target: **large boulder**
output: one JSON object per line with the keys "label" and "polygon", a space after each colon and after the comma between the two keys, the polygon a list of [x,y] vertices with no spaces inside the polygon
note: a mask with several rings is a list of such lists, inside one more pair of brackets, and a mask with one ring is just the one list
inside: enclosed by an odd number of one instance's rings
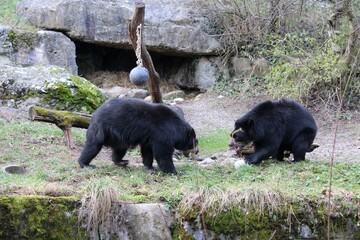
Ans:
{"label": "large boulder", "polygon": [[201,91],[205,91],[211,87],[215,86],[216,82],[219,78],[229,78],[227,71],[227,66],[221,63],[221,58],[213,56],[214,57],[201,57],[197,58],[190,62],[179,67],[177,73],[173,76],[172,81],[183,88],[193,89],[197,88]]}
{"label": "large boulder", "polygon": [[27,108],[31,105],[37,105],[52,109],[84,112],[91,113],[99,107],[106,99],[105,94],[93,84],[83,78],[71,74],[62,68],[53,66],[38,66],[22,67],[0,66],[0,105],[16,108]]}
{"label": "large boulder", "polygon": [[[128,31],[128,24],[133,15],[134,9],[134,1],[72,0],[23,0],[17,6],[17,13],[23,19],[38,27],[65,32],[70,38],[81,41],[120,48],[131,48],[130,39]],[[183,0],[180,5],[178,1],[167,0],[165,1],[159,0],[148,0],[145,7],[144,40],[148,50],[152,51],[163,52],[180,55],[215,55],[220,47],[219,42],[209,35],[203,30],[202,25],[206,24],[206,20],[202,15],[202,9],[200,4],[190,0]]]}
{"label": "large boulder", "polygon": [[75,44],[67,37],[63,33],[51,31],[29,31],[13,29],[10,27],[0,26],[0,65],[22,66],[24,67],[38,65],[54,65],[62,67],[66,69],[71,73],[76,75],[78,72],[76,61]]}

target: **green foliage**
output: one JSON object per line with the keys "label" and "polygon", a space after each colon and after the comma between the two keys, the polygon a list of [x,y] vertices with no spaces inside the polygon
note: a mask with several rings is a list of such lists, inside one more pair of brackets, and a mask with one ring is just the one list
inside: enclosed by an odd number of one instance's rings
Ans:
{"label": "green foliage", "polygon": [[21,2],[18,0],[2,0],[0,10],[0,25],[11,25],[11,26],[19,24],[21,22],[19,18],[16,13],[16,6],[18,2]]}
{"label": "green foliage", "polygon": [[211,90],[212,91],[219,94],[234,98],[240,96],[244,97],[259,96],[263,94],[264,92],[264,81],[263,79],[256,76],[251,77],[247,77],[243,76],[244,77],[237,77],[229,79],[224,79],[222,78],[217,81],[216,84]]}
{"label": "green foliage", "polygon": [[[344,79],[343,74],[349,70],[344,62],[341,55],[334,49],[334,43],[340,43],[344,41],[345,37],[339,36],[326,42],[322,45],[319,45],[314,38],[308,36],[304,33],[299,34],[295,33],[287,33],[284,37],[276,36],[271,36],[268,41],[271,44],[261,52],[270,59],[272,64],[270,71],[265,77],[268,94],[275,98],[290,98],[307,103],[311,103],[311,101],[330,100],[335,103],[339,101],[337,93],[344,91],[344,82],[349,80],[352,86],[357,83],[355,78]],[[345,97],[348,99],[359,94],[360,90],[352,88],[353,92],[349,92]]]}
{"label": "green foliage", "polygon": [[[340,17],[337,23],[335,35],[328,39],[328,29],[324,26],[335,9],[333,4],[321,4],[309,1],[249,1],[245,2],[234,0],[228,1],[224,4],[218,0],[202,2],[207,10],[208,25],[204,28],[210,34],[216,37],[222,46],[220,52],[224,65],[232,57],[242,56],[251,59],[266,58],[271,65],[270,71],[264,79],[256,78],[237,77],[232,79],[219,79],[214,91],[231,96],[252,96],[262,94],[270,95],[274,98],[293,98],[306,104],[315,105],[320,102],[329,104],[330,109],[337,106],[339,102],[343,101],[345,107],[357,108],[360,100],[360,89],[356,75],[359,58],[357,51],[351,54],[355,59],[351,66],[346,66],[343,55],[348,43],[349,37],[356,30],[349,27],[349,19]],[[360,10],[358,1],[352,1],[352,9],[356,17]],[[353,49],[359,49],[358,45]]]}

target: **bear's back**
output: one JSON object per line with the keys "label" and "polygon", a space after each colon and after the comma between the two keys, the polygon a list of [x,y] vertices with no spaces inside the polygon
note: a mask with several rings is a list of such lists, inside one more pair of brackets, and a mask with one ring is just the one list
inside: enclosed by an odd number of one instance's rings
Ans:
{"label": "bear's back", "polygon": [[95,111],[93,115],[92,120],[104,125],[117,123],[124,125],[128,125],[136,122],[142,125],[150,124],[152,126],[158,123],[165,124],[168,122],[178,122],[180,125],[186,122],[174,111],[168,107],[162,104],[152,103],[147,102],[143,100],[131,98],[115,98],[107,101]]}

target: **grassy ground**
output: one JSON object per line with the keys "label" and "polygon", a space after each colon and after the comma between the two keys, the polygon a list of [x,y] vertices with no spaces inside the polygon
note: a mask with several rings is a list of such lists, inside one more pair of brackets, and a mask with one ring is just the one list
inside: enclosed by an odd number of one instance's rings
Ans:
{"label": "grassy ground", "polygon": [[[111,188],[115,191],[119,199],[126,202],[166,202],[172,205],[178,203],[187,193],[202,188],[239,189],[262,189],[280,191],[289,196],[303,195],[322,196],[328,187],[329,175],[329,165],[326,161],[316,162],[309,160],[296,164],[291,164],[287,162],[265,161],[257,166],[245,165],[236,170],[232,165],[224,166],[213,165],[206,168],[200,167],[194,160],[182,159],[176,162],[176,167],[180,174],[176,176],[168,175],[158,172],[151,174],[145,171],[141,163],[141,159],[137,150],[128,153],[127,158],[131,160],[130,166],[125,168],[117,167],[111,163],[109,149],[104,149],[93,162],[98,168],[94,170],[80,168],[76,161],[82,148],[85,138],[86,130],[73,129],[74,139],[78,149],[70,150],[65,147],[63,141],[63,133],[56,126],[46,123],[32,122],[10,123],[0,118],[0,178],[0,194],[41,194],[57,196],[62,195],[76,195],[81,196],[96,188],[98,189]],[[334,167],[334,184],[335,192],[360,197],[360,162],[353,163],[336,163]],[[218,133],[207,136],[199,136],[201,153],[208,153],[225,150],[228,135],[220,129]],[[7,165],[18,165],[25,166],[28,171],[23,175],[9,174],[2,170]]]}

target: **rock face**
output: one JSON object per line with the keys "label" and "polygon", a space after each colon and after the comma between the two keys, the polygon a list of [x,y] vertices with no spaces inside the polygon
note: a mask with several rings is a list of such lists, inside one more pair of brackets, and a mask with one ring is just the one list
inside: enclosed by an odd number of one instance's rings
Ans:
{"label": "rock face", "polygon": [[[98,44],[104,44],[119,48],[131,48],[128,30],[128,21],[132,18],[134,9],[134,1],[72,0],[22,0],[17,7],[17,12],[20,17],[39,27],[64,32],[73,39],[86,42]],[[172,0],[163,1],[157,0],[148,0],[145,7],[144,40],[149,51],[164,52],[179,55],[216,55],[216,51],[220,49],[220,45],[215,39],[204,32],[201,25],[206,23],[204,18],[201,15],[201,5],[191,0],[182,1],[180,8],[178,1]]]}
{"label": "rock face", "polygon": [[61,110],[77,111],[91,113],[101,105],[106,100],[106,96],[94,85],[83,78],[68,73],[65,69],[53,66],[39,66],[23,67],[0,66],[0,105],[4,105],[9,107],[26,109],[31,105],[38,105],[49,108]]}
{"label": "rock face", "polygon": [[70,39],[60,32],[48,31],[30,31],[16,30],[9,27],[0,26],[0,65],[22,66],[24,67],[38,65],[54,65],[62,67],[66,69],[71,73],[76,75],[78,71],[77,64],[76,65],[75,44]]}
{"label": "rock face", "polygon": [[125,219],[114,224],[116,227],[112,229],[113,233],[106,236],[106,232],[100,239],[149,239],[168,240],[172,239],[171,234],[171,225],[173,221],[171,214],[164,205],[160,204],[127,204],[122,206],[122,212],[125,218]]}
{"label": "rock face", "polygon": [[[36,56],[37,63],[58,65],[66,68],[75,75],[77,63],[79,75],[86,77],[97,71],[119,71],[130,72],[135,66],[136,61],[130,40],[128,29],[128,25],[134,13],[135,7],[135,0],[123,1],[83,0],[23,0],[17,4],[17,14],[35,26],[57,32],[52,34],[59,34],[65,37],[60,31],[76,43],[76,52],[66,50],[66,44],[62,43],[54,46],[65,46],[62,52],[54,50],[48,47],[55,43],[48,41],[41,41],[40,48],[38,47],[29,54],[30,50],[26,51],[18,51],[31,56],[22,57],[28,61],[32,56]],[[220,44],[214,37],[209,35],[204,29],[208,29],[207,14],[201,3],[193,0],[185,0],[180,3],[175,0],[147,0],[145,7],[145,20],[143,28],[144,41],[148,51],[152,54],[155,68],[163,79],[171,84],[176,84],[184,89],[197,89],[203,92],[214,86],[218,80],[231,79],[231,69],[234,69],[235,75],[243,77],[243,72],[254,74],[253,67],[250,63],[235,58],[227,64],[223,64],[218,54],[221,48]],[[76,65],[67,63],[73,58],[76,53]],[[8,58],[2,59],[0,50],[0,66],[2,61],[9,62]],[[59,57],[59,53],[64,53],[69,58]],[[55,53],[56,58],[51,58],[47,55]],[[27,66],[25,61],[19,65]],[[263,67],[257,67],[262,71]],[[21,58],[18,53],[17,59]]]}

